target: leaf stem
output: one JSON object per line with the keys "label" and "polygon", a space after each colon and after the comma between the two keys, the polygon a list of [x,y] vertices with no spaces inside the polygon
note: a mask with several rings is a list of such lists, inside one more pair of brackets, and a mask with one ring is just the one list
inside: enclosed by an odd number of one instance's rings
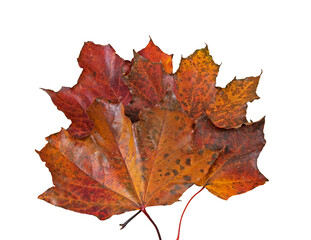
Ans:
{"label": "leaf stem", "polygon": [[121,230],[126,227],[126,225],[138,215],[141,211],[140,209],[139,211],[130,218],[125,222],[122,224],[120,224],[121,228],[120,230]]}
{"label": "leaf stem", "polygon": [[141,210],[147,217],[153,225],[155,228],[157,232],[159,239],[160,240],[162,240],[159,230],[156,224],[155,223],[146,211],[145,208],[141,208],[143,209]]}
{"label": "leaf stem", "polygon": [[180,234],[181,225],[184,214],[189,204],[196,195],[197,195],[202,191],[203,191],[204,188],[205,190],[205,184],[197,193],[193,195],[186,205],[184,209],[180,219],[178,231],[177,240],[179,240]]}

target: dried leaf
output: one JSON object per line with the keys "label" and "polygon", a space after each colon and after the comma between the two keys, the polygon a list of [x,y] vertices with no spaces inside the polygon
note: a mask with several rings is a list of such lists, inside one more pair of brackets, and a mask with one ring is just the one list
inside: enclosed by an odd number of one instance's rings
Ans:
{"label": "dried leaf", "polygon": [[133,122],[138,121],[139,119],[139,112],[145,107],[151,107],[160,102],[164,97],[168,89],[171,89],[172,81],[173,80],[171,75],[166,73],[161,63],[153,63],[148,59],[134,52],[134,56],[132,65],[131,70],[129,74],[123,77],[124,82],[129,86],[131,94],[133,98],[131,103],[125,107],[126,111],[126,115],[130,117]]}
{"label": "dried leaf", "polygon": [[209,105],[206,111],[207,114],[211,120],[217,127],[224,128],[236,128],[247,122],[246,116],[247,102],[251,102],[256,99],[260,99],[256,93],[257,86],[259,82],[260,76],[255,77],[250,77],[243,79],[235,79],[232,81],[224,88],[217,87],[217,93],[216,91],[215,101]]}
{"label": "dried leaf", "polygon": [[215,100],[216,90],[215,86],[217,74],[219,69],[219,65],[215,64],[206,45],[205,49],[196,50],[193,54],[186,58],[182,58],[180,64],[179,68],[175,74],[176,87],[175,92],[176,96],[178,100],[181,104],[183,108],[191,117],[196,118],[200,116],[205,109],[207,109],[209,103],[213,102]]}
{"label": "dried leaf", "polygon": [[188,57],[181,60],[179,68],[176,73],[172,75],[172,56],[165,53],[150,40],[148,45],[138,53],[134,52],[134,57],[131,62],[124,60],[118,56],[110,45],[103,46],[88,42],[84,45],[78,61],[83,70],[78,82],[73,88],[63,88],[59,91],[45,90],[51,97],[54,104],[73,122],[67,131],[63,129],[47,138],[48,144],[38,153],[52,174],[54,186],[38,197],[52,204],[74,211],[94,215],[103,220],[117,214],[137,209],[143,211],[156,228],[160,239],[160,232],[145,210],[148,206],[173,204],[193,183],[202,186],[217,196],[223,199],[246,192],[268,181],[258,170],[257,159],[265,143],[263,131],[264,119],[254,123],[248,123],[246,117],[247,103],[259,98],[256,91],[260,76],[231,81],[225,88],[216,87],[216,79],[220,66],[215,63],[207,47],[198,50]]}
{"label": "dried leaf", "polygon": [[50,96],[53,102],[59,110],[63,111],[66,117],[70,119],[72,123],[68,130],[71,135],[80,138],[87,136],[92,132],[93,124],[88,117],[86,110],[93,102],[97,98],[102,97],[114,103],[123,102],[126,106],[131,100],[131,96],[128,88],[122,80],[121,77],[129,71],[130,67],[130,62],[124,60],[118,56],[110,45],[97,45],[91,42],[86,42],[81,51],[78,61],[83,70],[78,82],[73,88],[67,88],[63,87],[60,91],[56,92],[49,90],[45,90]]}
{"label": "dried leaf", "polygon": [[220,66],[214,63],[207,47],[196,51],[193,54],[186,58],[182,58],[179,68],[175,74],[175,93],[184,110],[193,118],[197,118],[205,111],[210,119],[217,127],[226,128],[236,128],[247,122],[246,117],[246,113],[247,103],[259,98],[256,93],[256,89],[259,81],[260,76],[247,78],[239,80],[235,79],[228,84],[226,88],[216,87],[216,79]]}
{"label": "dried leaf", "polygon": [[171,74],[173,70],[173,65],[172,61],[173,55],[169,55],[163,52],[159,47],[154,44],[151,38],[147,46],[143,49],[138,52],[138,54],[146,58],[152,62],[155,63],[162,63],[164,69],[167,73]]}
{"label": "dried leaf", "polygon": [[[207,170],[217,157],[219,152],[206,149],[195,151],[191,148],[194,121],[178,109],[178,105],[174,100],[174,96],[169,95],[166,101],[157,106],[142,111],[140,121],[134,124],[125,116],[122,104],[112,104],[102,100],[97,100],[88,110],[89,117],[94,123],[94,130],[90,136],[82,139],[74,138],[65,130],[50,136],[47,144],[39,153],[42,160],[46,163],[52,174],[55,187],[42,194],[40,198],[55,205],[76,211],[95,215],[101,219],[106,219],[112,215],[135,209],[143,209],[148,206],[155,205],[164,205],[171,204],[178,200],[182,193],[195,182],[202,178]],[[121,205],[119,209],[116,205]]]}
{"label": "dried leaf", "polygon": [[209,120],[207,116],[203,116],[197,120],[194,139],[195,145],[199,148],[208,148],[212,150],[223,149],[224,147],[224,152],[221,153],[218,158],[213,164],[205,176],[201,180],[196,183],[200,186],[205,186],[210,192],[223,199],[227,199],[234,195],[246,192],[260,185],[264,184],[267,180],[259,171],[257,165],[257,159],[261,151],[265,144],[264,133],[263,135],[264,118],[257,122],[244,125],[237,129],[231,129],[229,130],[218,128]]}

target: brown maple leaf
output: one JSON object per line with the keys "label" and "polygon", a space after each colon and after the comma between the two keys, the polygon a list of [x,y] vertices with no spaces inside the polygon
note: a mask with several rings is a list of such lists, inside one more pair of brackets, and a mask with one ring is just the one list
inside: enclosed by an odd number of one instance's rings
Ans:
{"label": "brown maple leaf", "polygon": [[166,205],[171,204],[178,200],[182,193],[194,183],[203,178],[208,169],[218,157],[219,150],[213,151],[206,148],[196,150],[192,150],[194,120],[188,117],[182,110],[170,92],[166,96],[165,101],[152,108],[144,109],[140,115],[140,121],[133,124],[124,114],[123,104],[113,104],[101,99],[96,100],[87,111],[89,117],[95,125],[91,136],[80,139],[73,137],[65,129],[47,138],[48,144],[38,153],[52,174],[54,186],[38,197],[57,206],[75,211],[94,215],[103,220],[113,215],[136,209],[145,212],[146,207],[156,205]]}

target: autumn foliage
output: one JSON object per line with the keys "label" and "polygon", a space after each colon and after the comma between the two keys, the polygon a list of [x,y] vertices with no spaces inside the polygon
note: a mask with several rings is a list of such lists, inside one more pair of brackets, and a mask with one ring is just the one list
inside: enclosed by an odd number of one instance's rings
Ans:
{"label": "autumn foliage", "polygon": [[173,75],[172,56],[166,54],[150,40],[149,44],[142,50],[134,53],[134,58],[130,61],[123,60],[110,45],[101,46],[88,41],[83,47],[78,60],[79,66],[83,69],[77,84],[71,88],[63,87],[57,92],[45,89],[58,109],[62,111],[72,123],[68,129],[64,129],[46,138],[48,142],[38,153],[51,172],[54,186],[38,197],[54,205],[78,212],[94,215],[102,220],[127,211],[138,210],[144,212],[151,221],[155,225],[146,211],[146,206],[167,205],[176,202],[185,191],[194,184],[204,187],[213,194],[223,199],[246,192],[268,181],[257,169],[257,159],[265,143],[263,131],[264,118],[257,122],[248,122],[246,118],[247,103],[259,98],[256,91],[260,76],[235,79],[224,88],[216,87],[216,79],[220,66],[215,63],[207,47],[197,50],[187,58],[182,58],[178,69]]}

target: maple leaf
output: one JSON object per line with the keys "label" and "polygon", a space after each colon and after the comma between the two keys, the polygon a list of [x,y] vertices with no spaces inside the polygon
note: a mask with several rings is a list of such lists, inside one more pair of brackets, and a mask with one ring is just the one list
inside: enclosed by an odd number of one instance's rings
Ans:
{"label": "maple leaf", "polygon": [[[122,102],[125,106],[129,104],[132,99],[129,88],[123,81],[122,76],[128,74],[131,68],[131,62],[124,60],[116,54],[114,49],[109,45],[99,45],[92,42],[88,42],[84,44],[77,62],[83,70],[77,84],[71,88],[64,87],[57,92],[46,89],[42,89],[47,92],[58,109],[61,110],[72,123],[68,130],[71,135],[77,137],[81,138],[89,135],[93,129],[94,125],[88,117],[86,111],[96,98],[102,97],[114,103]],[[168,73],[172,73],[172,55],[168,55],[161,51],[150,38],[148,45],[143,49],[138,52],[138,54],[151,62],[156,63],[154,69],[151,69],[150,65],[145,74],[155,75],[162,68]],[[162,99],[166,91],[160,89],[155,82],[158,92],[152,92],[158,94],[158,97],[151,98],[152,91],[149,94],[149,104],[143,101],[136,101],[130,106],[126,108],[126,114],[134,121],[138,121],[138,115],[142,108],[153,105]],[[144,67],[148,68],[148,66],[140,61],[136,64],[138,57],[134,57],[133,61],[135,65],[133,69],[132,74],[137,76]],[[130,82],[128,86],[132,86],[132,90],[135,94],[139,90],[136,85],[137,81],[132,84]],[[164,81],[171,81],[168,74],[163,73]],[[165,90],[170,89],[166,85]],[[136,67],[141,69],[135,69]]]}
{"label": "maple leaf", "polygon": [[129,61],[125,61],[115,53],[114,49],[109,45],[104,46],[95,44],[91,42],[88,42],[84,44],[77,62],[83,70],[76,85],[71,88],[63,87],[60,91],[56,92],[50,90],[44,89],[50,96],[53,102],[72,122],[72,123],[68,129],[69,133],[73,136],[81,138],[89,135],[95,125],[90,120],[86,111],[96,98],[102,97],[114,103],[122,102],[126,105],[130,102],[131,98],[128,88],[122,80],[121,77],[129,71],[131,63]]}
{"label": "maple leaf", "polygon": [[126,108],[126,115],[130,117],[132,121],[139,121],[139,113],[143,107],[149,107],[153,106],[161,100],[167,90],[173,88],[178,100],[187,114],[193,118],[197,118],[205,111],[210,119],[217,127],[226,128],[236,128],[247,122],[246,115],[247,103],[259,98],[256,93],[256,89],[261,75],[254,77],[250,77],[243,79],[235,79],[228,84],[225,88],[216,87],[216,80],[220,66],[215,63],[207,47],[197,50],[193,54],[186,58],[182,58],[178,70],[173,74],[169,74],[171,70],[165,72],[165,67],[168,68],[162,61],[171,65],[171,55],[164,54],[151,40],[146,48],[138,52],[134,52],[133,64],[130,73],[122,78],[128,86],[133,97],[132,102]]}
{"label": "maple leaf", "polygon": [[173,80],[172,75],[166,73],[162,64],[163,63],[155,63],[144,57],[135,52],[134,53],[134,57],[132,61],[131,72],[130,70],[129,74],[123,77],[124,82],[128,85],[133,99],[131,103],[125,107],[126,115],[130,117],[133,122],[138,121],[139,119],[139,113],[143,108],[147,107],[151,107],[155,105],[161,101],[164,97],[167,91],[172,88]]}
{"label": "maple leaf", "polygon": [[152,62],[156,63],[160,63],[162,64],[164,69],[167,73],[171,74],[173,70],[173,65],[172,61],[173,55],[169,55],[163,52],[159,47],[155,45],[151,38],[147,46],[143,49],[138,52],[138,54],[148,59]]}
{"label": "maple leaf", "polygon": [[236,129],[223,129],[215,126],[205,113],[197,120],[194,135],[194,144],[198,149],[207,148],[213,150],[217,150],[222,149],[218,157],[208,169],[203,178],[195,184],[202,187],[187,203],[181,216],[178,231],[177,240],[179,240],[182,220],[185,212],[189,204],[195,196],[196,196],[205,188],[218,197],[226,200],[232,196],[246,192],[256,187],[264,184],[268,179],[258,170],[257,163],[257,159],[265,144],[264,134],[263,131],[265,120],[264,118],[257,122],[247,123]]}
{"label": "maple leaf", "polygon": [[228,84],[226,88],[216,87],[216,79],[220,66],[215,63],[207,47],[197,50],[187,58],[182,58],[178,69],[174,76],[176,83],[174,86],[176,96],[185,111],[194,118],[198,118],[205,111],[211,120],[217,127],[226,128],[235,128],[246,122],[246,113],[247,103],[259,98],[256,93],[256,89],[259,81],[260,76],[256,77],[250,77],[239,80],[235,79]]}
{"label": "maple leaf", "polygon": [[261,75],[255,77],[248,77],[244,79],[234,79],[224,88],[217,87],[216,91],[215,100],[207,107],[206,112],[209,117],[214,124],[218,127],[223,128],[235,128],[240,127],[243,123],[247,123],[246,115],[247,103],[259,98],[256,91],[259,81]]}
{"label": "maple leaf", "polygon": [[215,86],[216,82],[216,78],[219,69],[219,65],[215,64],[211,56],[207,47],[203,49],[197,50],[191,55],[187,58],[182,58],[178,69],[174,76],[176,82],[175,89],[175,93],[178,100],[181,104],[184,110],[191,116],[195,118],[199,117],[202,113],[207,107],[209,103],[214,101],[216,93],[216,89]]}
{"label": "maple leaf", "polygon": [[262,175],[258,169],[257,164],[257,159],[265,144],[263,129],[265,121],[264,118],[257,122],[245,124],[237,129],[229,129],[229,130],[218,128],[205,115],[198,119],[196,126],[194,139],[195,145],[199,148],[205,147],[213,150],[222,149],[224,148],[224,150],[213,164],[206,175],[197,184],[197,185],[206,187],[210,192],[223,199],[227,199],[234,195],[243,193],[263,184],[267,181],[267,178]]}
{"label": "maple leaf", "polygon": [[207,149],[194,150],[191,148],[193,139],[193,128],[194,120],[188,117],[182,110],[173,95],[169,92],[163,102],[149,109],[144,109],[140,115],[140,121],[133,124],[124,114],[123,103],[113,104],[101,99],[96,100],[90,107],[87,112],[94,125],[93,133],[89,136],[81,139],[71,136],[64,128],[58,133],[54,134],[47,138],[48,144],[38,153],[52,174],[54,186],[38,197],[57,206],[75,211],[94,215],[103,220],[113,215],[136,209],[144,211],[147,206],[171,204],[178,200],[182,193],[194,183],[203,178],[208,169],[218,157],[219,151],[214,151]]}

